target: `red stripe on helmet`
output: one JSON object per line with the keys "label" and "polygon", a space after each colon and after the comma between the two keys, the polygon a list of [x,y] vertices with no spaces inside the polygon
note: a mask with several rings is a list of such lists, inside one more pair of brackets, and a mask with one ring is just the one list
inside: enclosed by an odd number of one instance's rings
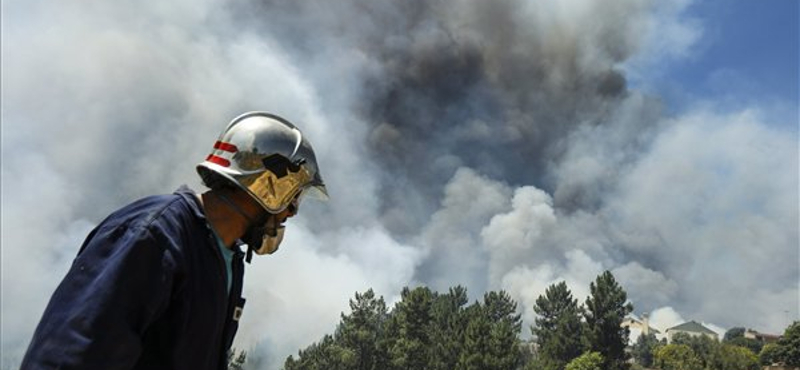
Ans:
{"label": "red stripe on helmet", "polygon": [[218,141],[214,144],[214,149],[217,149],[229,152],[234,153],[238,151],[238,148],[234,145],[229,143]]}
{"label": "red stripe on helmet", "polygon": [[226,159],[212,154],[207,159],[207,161],[217,164],[221,166],[226,167],[230,166],[230,161]]}

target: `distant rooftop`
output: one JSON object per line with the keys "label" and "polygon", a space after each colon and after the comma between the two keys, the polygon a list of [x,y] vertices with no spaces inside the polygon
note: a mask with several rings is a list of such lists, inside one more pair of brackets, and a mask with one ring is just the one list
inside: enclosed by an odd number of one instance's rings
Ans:
{"label": "distant rooftop", "polygon": [[684,323],[674,327],[667,329],[667,332],[672,331],[680,331],[702,333],[714,335],[717,335],[717,333],[694,321],[690,321],[685,323]]}
{"label": "distant rooftop", "polygon": [[[638,318],[637,316],[633,315],[628,315],[624,321],[623,319],[623,326],[630,326],[632,327],[637,326],[641,329],[643,329],[644,325],[644,320]],[[648,330],[656,334],[661,334],[661,332],[657,329],[649,325],[647,326]]]}
{"label": "distant rooftop", "polygon": [[774,342],[780,339],[781,335],[777,334],[773,334],[761,333],[756,331],[752,329],[747,329],[744,334],[744,337],[747,338],[760,340],[766,342]]}

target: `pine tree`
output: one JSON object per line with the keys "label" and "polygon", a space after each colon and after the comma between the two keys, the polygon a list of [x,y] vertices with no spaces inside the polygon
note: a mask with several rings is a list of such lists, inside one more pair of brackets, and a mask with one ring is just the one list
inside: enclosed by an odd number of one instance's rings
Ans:
{"label": "pine tree", "polygon": [[572,295],[565,282],[562,281],[547,288],[544,295],[539,296],[535,302],[534,309],[538,316],[535,320],[535,325],[530,328],[539,347],[540,360],[547,370],[554,370],[563,369],[565,365],[583,353],[583,346],[581,340],[582,325],[580,320],[581,310],[577,303],[577,299],[573,299]]}
{"label": "pine tree", "polygon": [[490,330],[491,326],[487,316],[483,311],[483,307],[477,302],[467,308],[466,313],[468,320],[464,339],[463,350],[459,359],[457,368],[461,370],[485,370],[489,368],[489,362],[486,349],[490,347],[491,337]]}
{"label": "pine tree", "polygon": [[377,346],[383,327],[388,315],[383,297],[375,298],[374,290],[370,289],[362,294],[355,293],[355,301],[351,299],[349,303],[351,311],[349,315],[341,314],[341,321],[337,333],[337,338],[342,346],[352,351],[355,357],[355,370],[371,370],[382,369],[388,355],[385,351],[381,352]]}
{"label": "pine tree", "polygon": [[401,370],[443,370],[447,369],[484,370],[499,370],[518,369],[522,365],[519,335],[521,327],[521,317],[516,311],[517,305],[505,291],[486,293],[483,303],[478,302],[468,307],[463,307],[467,302],[466,288],[460,287],[451,288],[447,294],[432,293],[428,288],[403,289],[400,302],[388,313],[383,298],[376,298],[372,290],[356,294],[354,299],[350,300],[351,313],[341,315],[341,321],[334,335],[325,335],[322,340],[298,352],[297,357],[289,356],[284,365],[284,370],[373,370],[378,369]]}
{"label": "pine tree", "polygon": [[450,289],[448,294],[436,295],[432,307],[432,321],[430,330],[431,346],[430,370],[450,370],[456,368],[462,349],[467,321],[463,306],[468,302],[466,289],[460,285]]}
{"label": "pine tree", "polygon": [[284,365],[284,370],[347,370],[355,368],[355,356],[353,352],[337,343],[331,335],[325,335],[319,343],[314,343],[305,350],[300,350],[296,361],[292,355],[288,357]]}
{"label": "pine tree", "polygon": [[391,358],[391,368],[406,370],[427,370],[431,343],[429,335],[429,324],[431,320],[431,307],[433,296],[430,290],[425,287],[419,287],[413,290],[404,288],[401,294],[402,299],[396,306],[394,314],[397,319],[398,336],[389,351]]}
{"label": "pine tree", "polygon": [[653,351],[659,343],[659,342],[654,333],[649,333],[647,334],[642,334],[638,337],[636,342],[633,347],[632,353],[635,360],[638,364],[644,367],[650,367],[653,363]]}
{"label": "pine tree", "polygon": [[487,369],[503,370],[517,368],[521,361],[520,343],[518,338],[521,328],[521,317],[516,311],[517,305],[504,290],[499,292],[490,292],[484,295],[484,312],[490,324],[490,336]]}
{"label": "pine tree", "polygon": [[590,284],[590,295],[586,300],[584,317],[586,322],[586,339],[590,350],[598,352],[603,356],[605,362],[603,368],[610,370],[622,370],[628,368],[626,349],[629,336],[629,328],[621,326],[622,321],[633,309],[632,305],[627,302],[627,294],[614,278],[610,271],[606,271]]}
{"label": "pine tree", "polygon": [[400,336],[400,328],[401,324],[399,320],[399,315],[397,315],[397,306],[393,310],[389,312],[388,317],[384,325],[376,343],[376,349],[378,353],[383,355],[378,357],[376,364],[376,368],[383,369],[395,369],[392,365],[392,351]]}
{"label": "pine tree", "polygon": [[238,352],[238,357],[236,354],[237,352],[235,348],[232,348],[228,353],[228,370],[244,370],[244,364],[246,361],[247,356],[247,352],[243,350]]}

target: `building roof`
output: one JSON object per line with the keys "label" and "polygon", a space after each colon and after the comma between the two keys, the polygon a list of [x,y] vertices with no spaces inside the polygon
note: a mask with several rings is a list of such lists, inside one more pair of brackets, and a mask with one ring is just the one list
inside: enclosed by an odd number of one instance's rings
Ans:
{"label": "building roof", "polygon": [[680,331],[702,333],[707,334],[718,335],[717,333],[694,321],[691,321],[684,323],[671,328],[667,329],[667,332],[672,331]]}

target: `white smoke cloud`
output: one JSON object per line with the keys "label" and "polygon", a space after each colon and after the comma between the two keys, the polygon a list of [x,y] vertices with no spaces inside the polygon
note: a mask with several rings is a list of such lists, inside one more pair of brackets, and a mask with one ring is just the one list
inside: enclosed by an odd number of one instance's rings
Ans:
{"label": "white smoke cloud", "polygon": [[676,297],[679,287],[675,281],[668,278],[660,272],[645,268],[635,261],[615,268],[611,271],[615,277],[625,289],[629,297],[634,297],[642,302],[647,302],[651,305],[666,304]]}
{"label": "white smoke cloud", "polygon": [[666,330],[675,326],[679,325],[688,321],[681,316],[674,308],[667,306],[656,309],[649,313],[649,325],[660,332],[656,337],[660,339],[666,338]]}
{"label": "white smoke cloud", "polygon": [[689,8],[696,2],[692,0],[678,0],[665,2],[651,2],[645,5],[651,9],[640,17],[636,30],[640,36],[639,45],[642,50],[623,63],[626,74],[635,84],[649,90],[648,82],[658,78],[663,78],[663,67],[673,62],[695,58],[697,54],[697,49],[704,34],[704,27],[700,20],[687,15]]}
{"label": "white smoke cloud", "polygon": [[[764,124],[754,111],[725,114],[700,111],[664,122],[665,129],[657,133],[648,151],[639,155],[626,171],[618,173],[617,187],[605,194],[600,208],[594,213],[565,213],[555,209],[548,194],[527,185],[505,193],[512,205],[511,210],[502,210],[483,223],[480,242],[488,254],[488,279],[490,288],[504,288],[519,300],[528,323],[533,319],[532,304],[546,287],[561,280],[567,280],[575,296],[582,300],[587,286],[603,269],[611,269],[641,313],[678,302],[695,302],[682,308],[695,320],[712,320],[730,325],[750,325],[778,332],[786,323],[786,314],[798,306],[797,273],[797,213],[786,204],[797,204],[797,171],[786,167],[784,161],[797,157],[797,145],[781,128]],[[740,309],[730,309],[733,304],[759,317],[743,323]],[[716,331],[724,333],[724,325],[709,323]],[[501,185],[484,179],[483,187]],[[775,255],[787,256],[782,260],[773,259]],[[741,302],[734,297],[751,297]],[[591,271],[579,276],[576,271]]]}
{"label": "white smoke cloud", "polygon": [[441,207],[432,217],[426,228],[422,231],[421,242],[427,253],[426,259],[418,272],[421,278],[435,289],[444,290],[451,286],[462,285],[469,288],[472,295],[481,296],[486,284],[486,251],[480,248],[481,231],[493,215],[505,211],[510,205],[510,191],[507,185],[486,178],[467,168],[460,168],[449,183],[445,187]]}
{"label": "white smoke cloud", "polygon": [[508,213],[495,215],[481,232],[482,244],[490,251],[490,262],[489,282],[497,282],[507,270],[506,266],[520,260],[520,258],[536,258],[536,249],[538,242],[545,232],[552,229],[556,223],[556,218],[552,205],[552,200],[549,195],[542,191],[533,187],[522,187],[515,190],[512,200],[512,210]]}
{"label": "white smoke cloud", "polygon": [[[661,261],[660,271],[675,280],[681,288],[682,299],[697,301],[693,314],[733,323],[741,319],[741,311],[720,309],[733,303],[732,297],[752,296],[752,292],[789,292],[783,299],[766,301],[746,300],[735,304],[762,317],[769,317],[773,311],[794,310],[797,306],[798,241],[797,188],[797,141],[784,130],[763,123],[755,112],[745,111],[724,115],[702,112],[688,115],[672,122],[672,127],[661,134],[650,151],[621,183],[619,194],[610,204],[610,212],[619,226],[635,232],[656,235],[659,241],[641,254],[644,259]],[[776,320],[767,327],[777,330],[786,323]],[[637,249],[642,248],[634,244],[626,247]]]}

